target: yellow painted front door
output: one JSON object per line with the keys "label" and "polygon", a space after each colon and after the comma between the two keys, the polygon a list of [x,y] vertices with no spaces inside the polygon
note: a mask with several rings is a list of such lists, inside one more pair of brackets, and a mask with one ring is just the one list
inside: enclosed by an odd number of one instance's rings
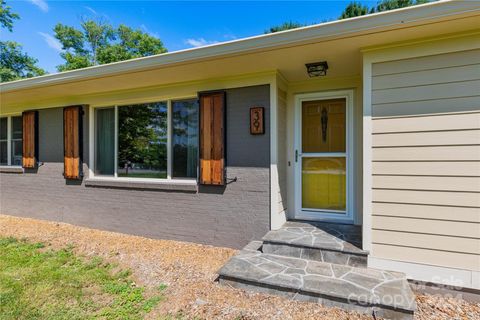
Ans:
{"label": "yellow painted front door", "polygon": [[336,99],[308,101],[302,102],[302,121],[301,182],[301,198],[303,210],[324,211],[331,213],[346,214],[346,187],[347,183],[346,168],[346,98]]}

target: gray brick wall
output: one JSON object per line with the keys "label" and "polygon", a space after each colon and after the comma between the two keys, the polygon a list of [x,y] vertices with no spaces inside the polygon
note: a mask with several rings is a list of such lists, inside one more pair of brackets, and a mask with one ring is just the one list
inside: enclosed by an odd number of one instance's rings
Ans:
{"label": "gray brick wall", "polygon": [[[82,226],[156,238],[181,240],[237,248],[244,246],[249,240],[261,238],[269,229],[269,131],[268,126],[269,104],[269,87],[267,85],[227,90],[227,178],[237,178],[237,182],[230,182],[225,188],[213,187],[199,187],[199,193],[87,187],[83,184],[67,183],[63,177],[63,163],[62,108],[40,110],[40,159],[43,163],[36,173],[14,174],[0,174],[0,212],[4,214],[64,222]],[[250,136],[249,131],[249,108],[254,105],[265,107],[267,116],[267,133],[263,136]],[[88,172],[88,139],[85,134],[84,144],[85,173]],[[88,120],[85,116],[85,132],[88,132]]]}

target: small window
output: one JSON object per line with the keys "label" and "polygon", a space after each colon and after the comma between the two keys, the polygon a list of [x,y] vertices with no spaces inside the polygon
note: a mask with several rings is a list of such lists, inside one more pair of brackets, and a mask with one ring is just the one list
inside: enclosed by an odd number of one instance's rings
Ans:
{"label": "small window", "polygon": [[21,116],[11,117],[12,121],[12,125],[11,144],[11,164],[15,166],[22,166],[22,152],[23,144],[22,140],[23,132],[23,124]]}
{"label": "small window", "polygon": [[104,108],[96,110],[96,127],[95,158],[95,175],[103,175],[112,176],[114,175],[115,137],[115,109],[113,108]]}
{"label": "small window", "polygon": [[172,162],[173,166],[173,177],[178,178],[197,178],[197,166],[198,158],[197,154],[198,150],[198,103],[197,99],[189,99],[191,100],[173,101],[172,104],[172,144],[173,158]]}
{"label": "small window", "polygon": [[0,118],[0,165],[5,165],[22,166],[22,154],[23,144],[22,140],[23,136],[23,127],[22,116],[13,116],[11,117],[6,117]]}
{"label": "small window", "polygon": [[6,118],[0,118],[0,165],[8,165],[8,118],[4,117]]}

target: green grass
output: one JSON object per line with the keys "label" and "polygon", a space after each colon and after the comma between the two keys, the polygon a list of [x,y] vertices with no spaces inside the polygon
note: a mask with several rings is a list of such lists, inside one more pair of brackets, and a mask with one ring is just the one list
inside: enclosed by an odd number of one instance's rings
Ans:
{"label": "green grass", "polygon": [[147,296],[144,288],[136,286],[131,279],[128,271],[115,271],[114,266],[104,262],[101,258],[97,257],[86,259],[75,256],[71,248],[56,251],[43,249],[43,244],[34,244],[11,238],[0,238],[0,320],[19,319],[106,319],[141,319],[155,307],[163,298],[162,292],[166,286],[160,286],[156,292]]}

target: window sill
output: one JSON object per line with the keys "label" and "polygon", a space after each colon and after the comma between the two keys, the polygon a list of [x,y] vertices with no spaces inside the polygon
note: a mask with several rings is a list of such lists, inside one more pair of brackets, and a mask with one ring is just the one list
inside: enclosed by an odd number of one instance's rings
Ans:
{"label": "window sill", "polygon": [[116,188],[135,189],[157,190],[162,191],[172,191],[193,192],[197,192],[197,187],[198,185],[196,180],[157,180],[159,181],[151,180],[137,180],[133,178],[91,178],[85,180],[85,186],[94,187]]}
{"label": "window sill", "polygon": [[23,167],[19,166],[0,166],[0,173],[10,173],[23,174],[24,172],[24,171]]}

